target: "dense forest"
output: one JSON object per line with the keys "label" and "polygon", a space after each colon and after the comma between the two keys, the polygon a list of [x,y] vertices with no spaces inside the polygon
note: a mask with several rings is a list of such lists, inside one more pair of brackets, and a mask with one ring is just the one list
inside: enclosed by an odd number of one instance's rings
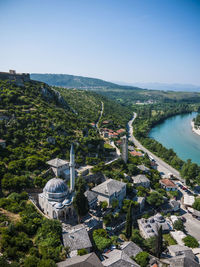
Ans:
{"label": "dense forest", "polygon": [[198,114],[194,121],[194,123],[196,127],[200,127],[200,114]]}

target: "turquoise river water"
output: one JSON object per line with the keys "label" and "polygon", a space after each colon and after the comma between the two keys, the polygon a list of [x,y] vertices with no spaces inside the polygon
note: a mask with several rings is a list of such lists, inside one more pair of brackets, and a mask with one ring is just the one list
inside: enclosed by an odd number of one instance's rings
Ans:
{"label": "turquoise river water", "polygon": [[177,154],[180,158],[184,160],[191,159],[191,161],[200,165],[200,135],[195,134],[192,130],[191,123],[192,119],[196,117],[197,112],[191,112],[193,113],[178,115],[174,116],[167,119],[153,128],[152,129],[149,134],[149,137],[153,138],[159,142],[167,148],[172,148]]}

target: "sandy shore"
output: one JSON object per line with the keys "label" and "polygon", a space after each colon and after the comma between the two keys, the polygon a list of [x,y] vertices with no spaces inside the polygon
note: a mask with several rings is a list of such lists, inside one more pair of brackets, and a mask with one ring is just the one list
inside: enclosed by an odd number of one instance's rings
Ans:
{"label": "sandy shore", "polygon": [[200,127],[199,129],[195,129],[194,124],[193,120],[192,122],[191,120],[192,131],[197,134],[200,135]]}

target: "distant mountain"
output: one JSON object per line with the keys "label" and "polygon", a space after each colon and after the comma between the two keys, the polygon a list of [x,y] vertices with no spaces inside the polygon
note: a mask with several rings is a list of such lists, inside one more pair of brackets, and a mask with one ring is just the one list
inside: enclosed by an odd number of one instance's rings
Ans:
{"label": "distant mountain", "polygon": [[93,88],[95,89],[99,88],[107,89],[105,88],[114,89],[141,89],[133,86],[124,86],[102,80],[101,79],[93,78],[63,74],[41,74],[33,73],[30,75],[32,80],[41,81],[53,86],[57,86],[69,88],[91,89]]}
{"label": "distant mountain", "polygon": [[117,82],[118,84],[128,86],[134,86],[139,87],[145,89],[154,90],[169,91],[186,92],[200,92],[200,86],[198,86],[190,84],[180,84],[174,83],[176,84],[158,83],[133,83]]}

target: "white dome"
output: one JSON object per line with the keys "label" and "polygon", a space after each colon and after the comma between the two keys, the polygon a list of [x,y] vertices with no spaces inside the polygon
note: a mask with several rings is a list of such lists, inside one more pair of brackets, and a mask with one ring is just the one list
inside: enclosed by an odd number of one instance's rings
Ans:
{"label": "white dome", "polygon": [[68,188],[64,181],[62,179],[58,178],[54,178],[50,180],[46,183],[46,184],[44,188],[44,191],[51,193],[61,193],[68,192]]}
{"label": "white dome", "polygon": [[58,178],[54,178],[50,180],[46,183],[46,184],[43,190],[44,194],[49,201],[59,202],[63,202],[63,200],[67,198],[69,193],[68,187],[67,186],[63,180]]}

